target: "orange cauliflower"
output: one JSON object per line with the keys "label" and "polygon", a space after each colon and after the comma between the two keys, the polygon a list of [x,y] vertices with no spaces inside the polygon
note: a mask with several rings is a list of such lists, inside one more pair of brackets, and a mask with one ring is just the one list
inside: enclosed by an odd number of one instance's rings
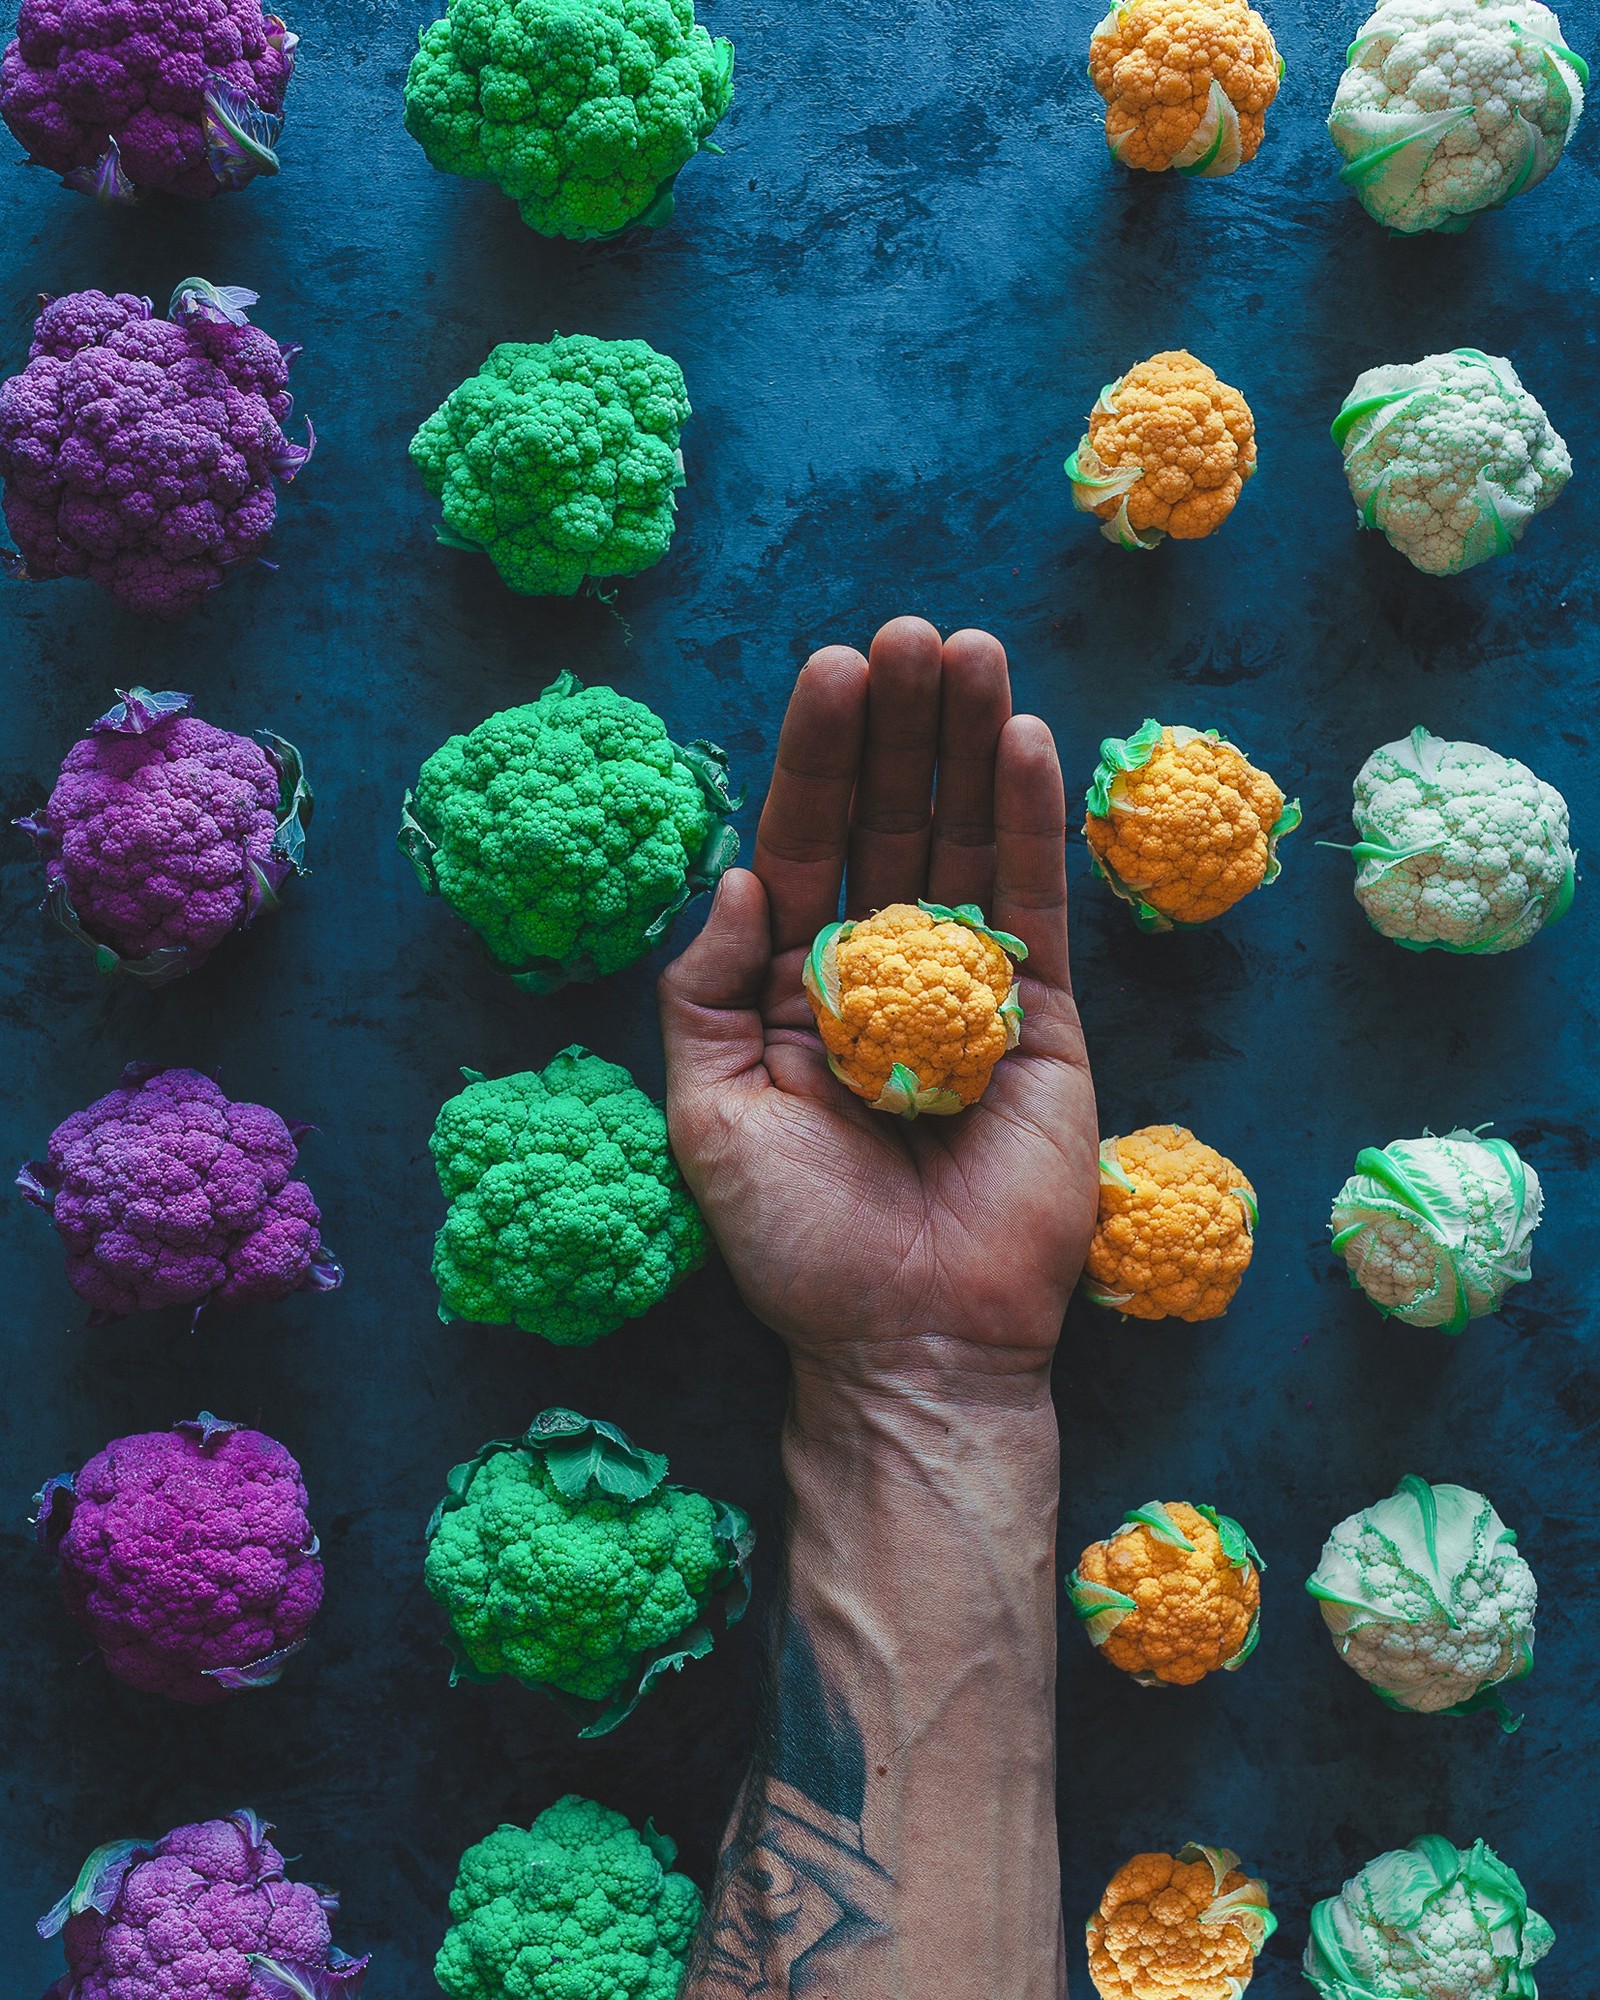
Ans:
{"label": "orange cauliflower", "polygon": [[1180,1126],[1155,1125],[1101,1143],[1099,1215],[1087,1257],[1083,1288],[1090,1299],[1132,1317],[1153,1320],[1171,1316],[1195,1323],[1223,1315],[1251,1259],[1258,1212],[1253,1187],[1233,1163]]}
{"label": "orange cauliflower", "polygon": [[1105,1658],[1145,1686],[1188,1686],[1217,1670],[1234,1672],[1251,1656],[1258,1642],[1261,1558],[1240,1525],[1210,1506],[1153,1502],[1124,1516],[1124,1523],[1111,1538],[1088,1546],[1068,1582],[1073,1611]]}
{"label": "orange cauliflower", "polygon": [[1188,1844],[1175,1857],[1164,1853],[1138,1853],[1114,1875],[1087,1927],[1090,1973],[1101,2000],[1238,2000],[1252,1978],[1256,1956],[1277,1927],[1266,1882],[1245,1876],[1231,1850]]}
{"label": "orange cauliflower", "polygon": [[1076,509],[1099,517],[1103,536],[1126,550],[1153,549],[1164,536],[1196,540],[1212,534],[1226,519],[1256,467],[1254,418],[1244,397],[1185,349],[1157,353],[1102,390],[1089,418],[1087,432],[1065,464]]}
{"label": "orange cauliflower", "polygon": [[1093,854],[1095,870],[1131,908],[1141,929],[1158,932],[1194,927],[1217,916],[1280,873],[1276,843],[1301,823],[1299,801],[1286,801],[1278,785],[1217,732],[1165,726],[1149,718],[1129,739],[1106,739],[1088,795],[1084,833]]}
{"label": "orange cauliflower", "polygon": [[921,902],[889,905],[866,921],[829,924],[818,934],[804,968],[803,981],[834,1075],[874,1108],[912,1119],[922,1113],[953,1114],[978,1101],[999,1058],[1018,1043],[1023,1012],[1013,966],[1028,955],[1020,939],[989,928],[977,906],[948,907]]}
{"label": "orange cauliflower", "polygon": [[1277,96],[1284,65],[1264,19],[1243,0],[1117,0],[1090,40],[1089,75],[1106,103],[1106,139],[1113,158],[1126,166],[1158,172],[1173,168],[1188,177],[1226,176],[1256,155],[1264,134],[1264,113]]}

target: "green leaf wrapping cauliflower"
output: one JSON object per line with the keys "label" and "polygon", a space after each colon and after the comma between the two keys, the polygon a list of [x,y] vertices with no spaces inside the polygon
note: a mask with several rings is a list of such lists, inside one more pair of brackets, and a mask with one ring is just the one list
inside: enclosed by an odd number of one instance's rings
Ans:
{"label": "green leaf wrapping cauliflower", "polygon": [[587,581],[636,575],[663,558],[672,539],[677,490],[685,483],[679,434],[692,412],[679,364],[638,340],[608,341],[580,334],[540,344],[505,343],[423,423],[410,442],[410,455],[428,491],[443,504],[438,538],[445,545],[489,556],[506,584],[522,594],[573,596]]}
{"label": "green leaf wrapping cauliflower", "polygon": [[1537,1174],[1508,1143],[1461,1130],[1361,1151],[1354,1174],[1335,1197],[1330,1225],[1334,1249],[1347,1263],[1351,1280],[1388,1317],[1458,1335],[1472,1319],[1497,1312],[1510,1288],[1531,1278],[1531,1237],[1542,1215],[1542,1193]]}
{"label": "green leaf wrapping cauliflower", "polygon": [[1332,427],[1362,528],[1377,528],[1417,568],[1431,575],[1453,575],[1513,549],[1531,518],[1554,503],[1572,475],[1568,449],[1507,359],[1464,348],[1425,357],[1415,364],[1391,364],[1369,369],[1358,377]]}
{"label": "green leaf wrapping cauliflower", "polygon": [[1530,1907],[1519,1877],[1480,1839],[1463,1851],[1441,1835],[1423,1835],[1404,1849],[1381,1854],[1346,1883],[1338,1895],[1315,1905],[1302,1970],[1323,2000],[1538,2000],[1530,1969],[1550,1951],[1555,1936],[1548,1922]]}
{"label": "green leaf wrapping cauliflower", "polygon": [[493,1440],[448,1475],[448,1493],[430,1520],[424,1580],[450,1619],[459,1659],[453,1678],[488,1680],[507,1674],[550,1693],[584,1724],[583,1737],[604,1735],[627,1717],[658,1678],[713,1649],[705,1614],[719,1598],[729,1626],[742,1616],[749,1599],[748,1561],[755,1541],[747,1516],[739,1509],[667,1483],[668,1460],[637,1447],[619,1429],[560,1408],[539,1415],[521,1440]]}
{"label": "green leaf wrapping cauliflower", "polygon": [[731,104],[734,49],[695,22],[692,0],[450,0],[447,16],[423,29],[404,89],[405,125],[438,170],[490,181],[518,202],[523,221],[543,235],[581,240],[611,237],[636,224],[659,226],[674,213],[674,180],[699,151],[720,152],[709,136]]}
{"label": "green leaf wrapping cauliflower", "polygon": [[523,989],[547,993],[572,980],[594,980],[632,963],[658,944],[691,897],[714,886],[738,852],[738,837],[727,821],[740,802],[729,793],[725,753],[705,740],[678,747],[652,709],[605,686],[588,688],[564,672],[536,701],[493,715],[466,735],[453,736],[423,764],[415,793],[407,792],[398,840],[426,890],[438,894],[479,933],[493,956]]}
{"label": "green leaf wrapping cauliflower", "polygon": [[463,1853],[450,1903],[451,1924],[435,1960],[435,1978],[450,2000],[676,2000],[703,1909],[699,1892],[686,1876],[671,1871],[677,1846],[649,1823],[638,1833],[622,1814],[570,1794],[545,1810],[529,1830],[505,1825]]}
{"label": "green leaf wrapping cauliflower", "polygon": [[1460,954],[1496,954],[1518,948],[1567,913],[1574,897],[1576,854],[1570,844],[1568,809],[1562,795],[1518,761],[1473,742],[1443,740],[1418,727],[1407,738],[1381,746],[1368,757],[1354,781],[1356,896],[1373,927],[1411,951],[1437,949]]}
{"label": "green leaf wrapping cauliflower", "polygon": [[1475,213],[1504,205],[1551,173],[1578,123],[1588,79],[1587,64],[1564,45],[1560,21],[1540,0],[1382,0],[1351,46],[1328,121],[1329,131],[1346,162],[1339,175],[1375,219],[1402,233],[1465,230]]}
{"label": "green leaf wrapping cauliflower", "polygon": [[1508,1732],[1518,1727],[1498,1689],[1532,1672],[1537,1588],[1532,1571],[1516,1548],[1516,1538],[1483,1494],[1407,1474],[1392,1496],[1351,1516],[1334,1527],[1306,1589],[1316,1599],[1341,1656],[1392,1709],[1457,1716],[1491,1709]]}
{"label": "green leaf wrapping cauliflower", "polygon": [[449,1211],[436,1239],[433,1264],[442,1318],[515,1325],[560,1345],[588,1345],[653,1306],[706,1259],[707,1230],[672,1157],[663,1111],[635,1086],[627,1070],[574,1046],[558,1054],[544,1069],[491,1080],[465,1069],[468,1087],[442,1106],[429,1144]]}

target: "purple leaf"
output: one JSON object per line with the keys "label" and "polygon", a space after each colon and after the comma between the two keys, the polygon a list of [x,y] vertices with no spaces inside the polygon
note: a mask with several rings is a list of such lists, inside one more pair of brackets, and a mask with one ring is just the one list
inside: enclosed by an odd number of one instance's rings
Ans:
{"label": "purple leaf", "polygon": [[[211,73],[205,79],[201,118],[210,168],[218,183],[225,189],[240,189],[257,175],[270,176],[279,172],[280,163],[274,149],[283,130],[283,116],[266,110],[219,73]],[[254,295],[243,303],[255,303]]]}
{"label": "purple leaf", "polygon": [[342,1264],[324,1244],[311,1261],[301,1288],[322,1292],[328,1292],[338,1289],[344,1281],[344,1270]]}
{"label": "purple leaf", "polygon": [[192,320],[237,326],[248,325],[247,307],[258,302],[260,295],[244,287],[218,286],[203,278],[192,277],[182,281],[175,289],[168,307],[168,319],[181,325]]}
{"label": "purple leaf", "polygon": [[105,1844],[95,1850],[84,1863],[72,1888],[36,1925],[37,1934],[44,1940],[57,1936],[71,1917],[92,1910],[102,1915],[109,1914],[115,1903],[125,1877],[136,1861],[155,1853],[155,1844],[144,1841],[125,1839]]}
{"label": "purple leaf", "polygon": [[265,1844],[272,1827],[253,1808],[236,1809],[227,1816],[243,1833],[252,1856],[258,1853]]}
{"label": "purple leaf", "polygon": [[203,1677],[230,1691],[251,1691],[274,1685],[281,1677],[289,1661],[306,1647],[306,1639],[301,1639],[288,1646],[250,1662],[204,1670]]}
{"label": "purple leaf", "polygon": [[35,580],[27,569],[25,560],[19,552],[8,548],[0,548],[0,569],[9,580],[27,583]]}
{"label": "purple leaf", "polygon": [[267,44],[289,59],[292,67],[301,38],[298,34],[290,30],[281,18],[272,14],[266,14],[265,20],[268,31]]}
{"label": "purple leaf", "polygon": [[296,475],[310,460],[316,448],[317,440],[311,419],[307,416],[305,422],[307,441],[303,446],[294,444],[286,438],[268,462],[272,471],[287,483],[292,481]]}
{"label": "purple leaf", "polygon": [[75,1504],[74,1473],[49,1477],[34,1498],[36,1510],[33,1519],[39,1543],[54,1552],[70,1523]]}
{"label": "purple leaf", "polygon": [[16,1176],[16,1185],[30,1203],[47,1211],[53,1208],[58,1182],[55,1170],[44,1160],[23,1163]]}
{"label": "purple leaf", "polygon": [[106,149],[92,165],[75,167],[61,177],[61,184],[68,189],[92,196],[102,208],[135,205],[141,198],[139,190],[124,170],[117,140],[110,136]]}
{"label": "purple leaf", "polygon": [[370,1954],[356,1961],[341,1953],[330,1953],[330,1964],[322,1968],[308,1967],[296,1962],[278,1960],[261,1954],[250,1954],[248,1961],[255,1979],[272,2000],[351,2000],[360,1992],[370,1960]]}
{"label": "purple leaf", "polygon": [[89,733],[144,734],[161,722],[190,713],[193,706],[193,696],[175,691],[154,692],[139,685],[129,689],[116,688],[118,699],[112,708],[89,725]]}
{"label": "purple leaf", "polygon": [[172,1426],[176,1432],[196,1432],[202,1449],[209,1447],[215,1438],[229,1434],[241,1428],[235,1423],[215,1417],[210,1411],[202,1410],[195,1419],[181,1421]]}

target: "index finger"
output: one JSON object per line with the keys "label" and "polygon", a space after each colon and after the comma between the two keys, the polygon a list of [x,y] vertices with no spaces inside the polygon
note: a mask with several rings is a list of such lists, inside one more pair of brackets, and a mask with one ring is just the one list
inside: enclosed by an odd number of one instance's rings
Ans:
{"label": "index finger", "polygon": [[867,705],[868,664],[859,651],[835,645],[812,655],[797,678],[781,730],[773,776],[759,824],[753,866],[769,894],[773,957],[810,943],[818,931],[837,915],[849,835],[850,810],[863,748]]}

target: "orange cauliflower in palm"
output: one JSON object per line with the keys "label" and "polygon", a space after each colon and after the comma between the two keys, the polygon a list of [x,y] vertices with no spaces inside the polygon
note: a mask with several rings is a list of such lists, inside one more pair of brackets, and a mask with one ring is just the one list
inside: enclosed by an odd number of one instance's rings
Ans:
{"label": "orange cauliflower in palm", "polygon": [[1167,727],[1149,718],[1129,739],[1106,739],[1088,795],[1084,833],[1093,854],[1095,870],[1131,908],[1141,929],[1160,932],[1193,927],[1212,919],[1280,873],[1276,843],[1300,824],[1299,801],[1287,801],[1277,784],[1216,732]]}
{"label": "orange cauliflower in palm", "polygon": [[1186,540],[1208,537],[1227,518],[1256,467],[1254,418],[1245,398],[1185,349],[1157,353],[1102,390],[1089,418],[1087,432],[1065,464],[1076,509],[1099,517],[1102,535],[1126,550],[1152,549],[1166,536]]}
{"label": "orange cauliflower in palm", "polygon": [[1195,1323],[1223,1315],[1251,1259],[1258,1212],[1253,1188],[1235,1165],[1181,1126],[1153,1125],[1101,1143],[1099,1213],[1087,1257],[1083,1289],[1093,1302],[1117,1308],[1125,1316],[1153,1320],[1171,1316]]}
{"label": "orange cauliflower in palm", "polygon": [[1117,0],[1090,40],[1089,76],[1106,103],[1106,139],[1113,158],[1130,167],[1158,172],[1171,168],[1190,177],[1222,177],[1256,155],[1264,134],[1264,113],[1277,96],[1284,65],[1263,17],[1242,0]]}
{"label": "orange cauliflower in palm", "polygon": [[1188,1844],[1175,1856],[1162,1853],[1137,1854],[1114,1875],[1087,1927],[1090,1973],[1101,2000],[1238,2000],[1252,1978],[1256,1956],[1277,1927],[1266,1882],[1245,1876],[1231,1850]]}
{"label": "orange cauliflower in palm", "polygon": [[819,933],[804,967],[803,980],[833,1074],[873,1107],[912,1119],[922,1113],[953,1114],[978,1101],[999,1058],[1017,1044],[1023,1015],[1014,968],[1028,953],[1019,939],[988,927],[976,906],[949,907],[921,902],[889,905],[865,921],[830,924]]}
{"label": "orange cauliflower in palm", "polygon": [[1145,1686],[1188,1686],[1216,1670],[1234,1672],[1253,1654],[1259,1637],[1260,1557],[1239,1523],[1208,1506],[1153,1502],[1128,1514],[1114,1536],[1088,1546],[1067,1583],[1074,1612],[1106,1659]]}

